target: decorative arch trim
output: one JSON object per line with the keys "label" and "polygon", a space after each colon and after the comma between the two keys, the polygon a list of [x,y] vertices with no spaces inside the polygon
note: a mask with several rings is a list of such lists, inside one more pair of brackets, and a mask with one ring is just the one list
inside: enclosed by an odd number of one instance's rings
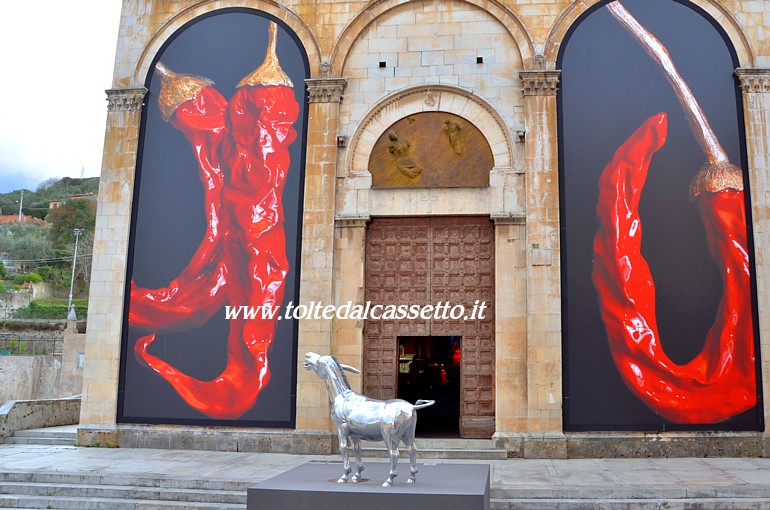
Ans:
{"label": "decorative arch trim", "polygon": [[[749,41],[740,25],[731,12],[716,0],[688,0],[692,4],[700,8],[711,16],[713,22],[719,25],[730,40],[738,59],[740,67],[756,67],[755,57]],[[547,69],[555,69],[559,51],[564,40],[570,29],[584,13],[606,0],[572,0],[571,4],[563,11],[553,24],[546,41],[544,53]]]}
{"label": "decorative arch trim", "polygon": [[514,154],[512,138],[504,120],[492,106],[469,90],[445,85],[420,85],[402,90],[388,96],[379,103],[364,116],[352,138],[348,159],[348,168],[354,172],[368,172],[369,157],[376,142],[385,130],[400,119],[417,113],[435,111],[451,113],[463,118],[475,125],[485,137],[492,150],[495,168],[511,168],[514,163]]}
{"label": "decorative arch trim", "polygon": [[[387,0],[379,2],[374,2],[363,10],[346,26],[337,40],[330,56],[331,71],[333,76],[341,76],[345,62],[353,45],[370,24],[383,14],[397,7],[410,2],[410,0]],[[516,43],[520,53],[524,67],[530,67],[536,53],[533,39],[525,26],[512,10],[497,0],[458,0],[483,9],[501,23],[507,30]]]}
{"label": "decorative arch trim", "polygon": [[261,11],[274,16],[285,23],[297,36],[305,49],[309,62],[311,76],[316,76],[320,74],[321,57],[320,47],[316,36],[307,24],[292,11],[283,6],[279,3],[268,0],[255,0],[246,8],[240,0],[203,0],[180,11],[164,22],[152,36],[142,51],[132,75],[132,82],[137,83],[142,83],[149,72],[152,61],[170,37],[191,20],[216,11],[232,8],[245,8],[250,10]]}

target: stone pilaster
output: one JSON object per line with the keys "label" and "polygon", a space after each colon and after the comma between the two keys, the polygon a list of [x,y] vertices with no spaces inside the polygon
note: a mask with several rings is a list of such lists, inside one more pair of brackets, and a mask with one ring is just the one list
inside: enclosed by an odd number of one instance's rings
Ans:
{"label": "stone pilaster", "polygon": [[[343,79],[324,78],[306,80],[309,97],[308,130],[303,217],[303,237],[301,261],[300,300],[305,305],[314,301],[324,305],[334,304],[334,223],[337,147],[336,139],[340,104],[345,83]],[[317,377],[303,369],[298,369],[296,430],[330,430],[331,426],[328,399],[324,385]],[[300,360],[309,351],[325,354],[332,352],[332,321],[327,319],[300,320],[299,329],[298,356]]]}
{"label": "stone pilaster", "polygon": [[[761,370],[764,399],[764,414],[766,421],[770,413],[770,335],[770,258],[770,171],[770,137],[766,134],[770,120],[770,69],[758,69],[738,68],[735,73],[738,77],[742,88],[750,189],[753,226],[759,321]],[[770,435],[766,428],[764,444],[764,455],[770,455]]]}
{"label": "stone pilaster", "polygon": [[527,378],[527,317],[526,220],[523,214],[515,215],[492,215],[495,227],[495,288],[505,290],[495,292],[495,376],[496,382],[495,437],[499,439],[519,435],[526,431],[528,411]]}
{"label": "stone pilaster", "polygon": [[[349,302],[353,305],[364,304],[364,289],[366,234],[369,218],[338,217],[335,222],[335,256],[334,265],[335,305],[340,306],[345,305]],[[332,350],[343,362],[360,369],[363,369],[363,320],[334,318],[333,323],[333,337]],[[353,391],[361,392],[363,384],[361,376],[348,376]]]}
{"label": "stone pilaster", "polygon": [[536,434],[562,433],[562,361],[560,259],[557,117],[557,94],[560,71],[526,70],[519,73],[521,79],[527,130],[525,143],[526,193],[526,276],[527,338],[526,355],[527,377],[527,432]]}
{"label": "stone pilaster", "polygon": [[135,169],[143,100],[147,92],[145,88],[107,90],[108,109],[102,167],[98,197],[90,289],[89,321],[85,344],[85,364],[83,376],[83,392],[80,424],[85,425],[114,425],[116,416],[121,333],[127,259]]}

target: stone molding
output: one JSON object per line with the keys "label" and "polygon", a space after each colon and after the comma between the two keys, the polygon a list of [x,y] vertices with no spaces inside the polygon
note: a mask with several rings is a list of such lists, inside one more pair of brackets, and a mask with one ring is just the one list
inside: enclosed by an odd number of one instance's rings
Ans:
{"label": "stone molding", "polygon": [[335,218],[335,226],[342,228],[366,228],[371,220],[371,218],[367,216],[363,217],[339,217]]}
{"label": "stone molding", "polygon": [[134,111],[141,110],[144,104],[144,98],[148,92],[148,88],[142,87],[140,88],[114,89],[105,90],[107,97],[108,107],[108,112],[119,111]]}
{"label": "stone molding", "polygon": [[[703,17],[720,28],[725,39],[731,43],[737,56],[739,62],[745,65],[755,65],[756,59],[747,35],[746,24],[736,19],[736,9],[725,4],[731,4],[723,0],[687,0],[690,4],[702,10]],[[554,66],[560,50],[566,42],[568,32],[576,27],[576,21],[587,12],[602,4],[604,0],[576,0],[562,3],[569,5],[563,9],[551,26],[543,51],[549,66]]]}
{"label": "stone molding", "polygon": [[[503,119],[494,108],[471,91],[453,86],[437,84],[412,86],[396,92],[385,98],[364,116],[360,121],[348,152],[348,168],[352,171],[368,171],[369,156],[376,141],[384,130],[384,126],[389,126],[401,119],[417,113],[428,111],[442,111],[455,114],[474,124],[483,134],[492,148],[496,166],[512,166],[514,159],[514,149],[511,135]],[[469,117],[469,112],[477,113]]]}
{"label": "stone molding", "polygon": [[523,214],[501,214],[491,213],[491,220],[494,222],[495,226],[510,225],[526,225],[526,216]]}
{"label": "stone molding", "polygon": [[347,82],[344,78],[321,78],[319,79],[310,79],[304,80],[308,91],[309,103],[341,103],[343,96],[342,94]]}
{"label": "stone molding", "polygon": [[522,92],[524,96],[553,96],[557,94],[561,70],[522,70],[518,72],[522,83]]}
{"label": "stone molding", "polygon": [[739,68],[735,70],[735,75],[739,78],[742,89],[744,93],[766,93],[770,92],[770,69],[750,68]]}

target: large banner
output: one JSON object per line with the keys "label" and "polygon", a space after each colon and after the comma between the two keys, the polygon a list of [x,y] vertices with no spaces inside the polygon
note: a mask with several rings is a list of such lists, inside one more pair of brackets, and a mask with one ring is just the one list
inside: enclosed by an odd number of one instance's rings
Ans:
{"label": "large banner", "polygon": [[760,430],[763,426],[751,223],[740,92],[733,72],[738,63],[727,39],[705,13],[688,2],[669,0],[622,0],[598,5],[577,22],[560,54],[560,173],[562,234],[565,430]]}
{"label": "large banner", "polygon": [[294,427],[297,320],[280,320],[276,312],[288,301],[298,301],[306,112],[305,79],[308,75],[307,57],[298,39],[283,26],[258,11],[241,9],[218,11],[182,27],[159,53],[147,81],[148,93],[141,132],[128,267],[119,392],[118,422]]}

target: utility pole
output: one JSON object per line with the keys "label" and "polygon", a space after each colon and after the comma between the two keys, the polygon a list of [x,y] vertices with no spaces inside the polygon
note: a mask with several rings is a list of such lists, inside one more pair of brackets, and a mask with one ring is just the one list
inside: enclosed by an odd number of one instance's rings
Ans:
{"label": "utility pole", "polygon": [[22,221],[22,212],[23,200],[24,190],[22,189],[19,203],[18,222],[21,223]]}
{"label": "utility pole", "polygon": [[84,229],[76,228],[74,229],[75,241],[73,259],[72,266],[71,283],[69,293],[69,297],[67,311],[68,309],[68,315],[71,313],[72,309],[73,290],[74,284],[75,273],[77,253],[79,237]]}

